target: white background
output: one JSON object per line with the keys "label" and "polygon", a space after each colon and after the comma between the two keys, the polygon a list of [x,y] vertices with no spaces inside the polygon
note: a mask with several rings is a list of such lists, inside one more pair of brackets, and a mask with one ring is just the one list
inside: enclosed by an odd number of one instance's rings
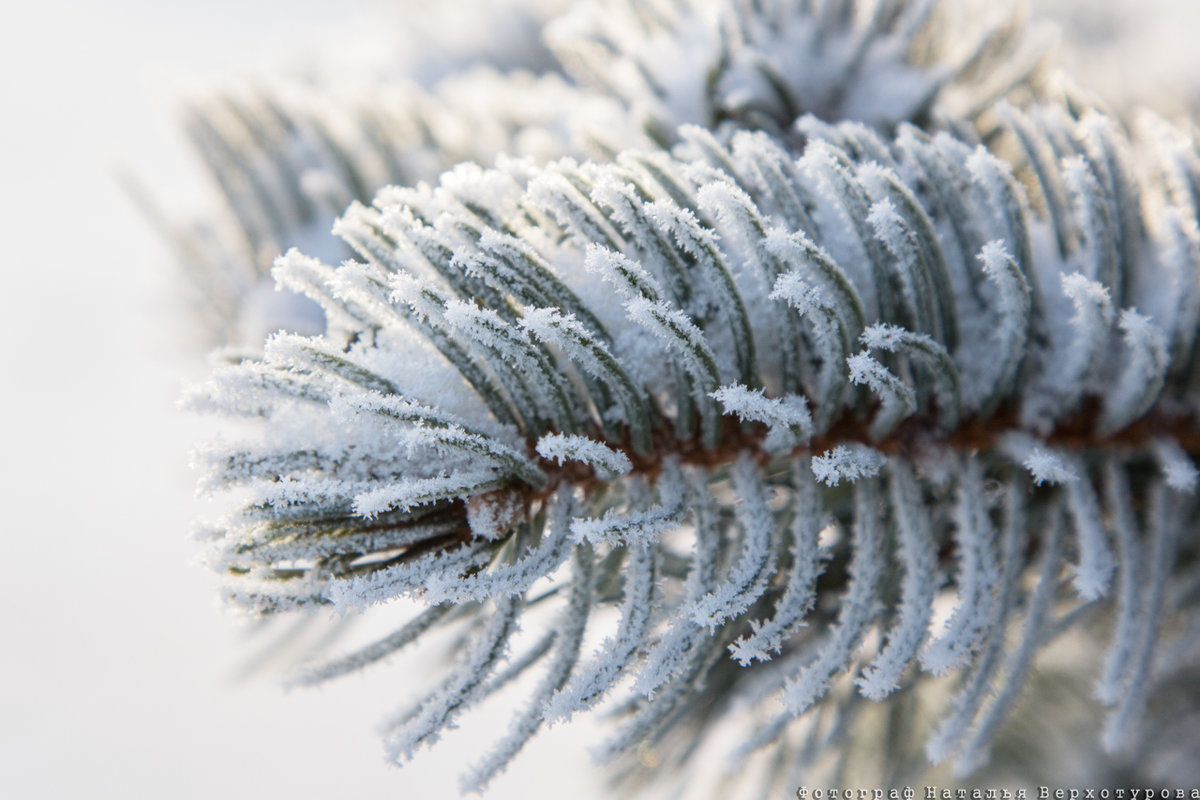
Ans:
{"label": "white background", "polygon": [[[378,19],[362,0],[357,3],[111,0],[93,3],[43,0],[5,7],[0,19],[0,321],[3,358],[0,374],[0,797],[9,798],[446,798],[457,798],[457,777],[503,729],[497,715],[401,770],[385,766],[376,725],[410,696],[419,682],[403,671],[285,695],[269,668],[250,678],[238,677],[255,644],[218,606],[210,575],[193,563],[198,547],[187,535],[199,506],[186,456],[206,426],[174,408],[182,387],[205,374],[203,354],[193,348],[170,257],[116,183],[118,170],[131,168],[167,207],[196,199],[200,166],[188,160],[176,115],[180,93],[230,75],[262,74],[336,52]],[[586,797],[594,780],[584,748],[594,739],[565,728],[537,740],[488,795],[495,798]]]}

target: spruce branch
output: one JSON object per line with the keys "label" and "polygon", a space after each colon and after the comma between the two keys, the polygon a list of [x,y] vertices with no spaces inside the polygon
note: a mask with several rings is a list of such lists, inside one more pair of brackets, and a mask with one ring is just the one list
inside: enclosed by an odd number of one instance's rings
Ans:
{"label": "spruce branch", "polygon": [[[1142,741],[1137,732],[1197,718],[1196,702],[1174,711],[1155,700],[1179,674],[1161,654],[1159,631],[1195,627],[1197,392],[1200,149],[1183,132],[1157,121],[1138,139],[1095,110],[990,101],[1036,94],[1037,37],[976,15],[971,37],[951,38],[949,2],[680,2],[585,4],[548,32],[574,83],[561,83],[564,108],[601,101],[619,117],[596,160],[565,138],[549,149],[556,158],[459,164],[427,184],[409,176],[370,197],[359,179],[335,228],[353,259],[282,255],[274,274],[324,309],[324,335],[275,334],[260,352],[217,370],[187,401],[197,409],[256,420],[255,439],[206,445],[198,454],[209,490],[245,492],[209,546],[234,604],[257,616],[327,606],[345,611],[407,597],[429,607],[387,638],[306,672],[306,684],[364,669],[455,618],[474,622],[457,662],[423,702],[388,725],[388,756],[405,762],[521,671],[542,670],[542,680],[503,741],[464,777],[464,787],[481,791],[541,726],[605,704],[619,720],[601,755],[635,772],[638,752],[678,771],[726,725],[740,731],[737,770],[757,763],[776,784],[846,742],[875,708],[931,703],[936,711],[906,716],[926,752],[887,755],[893,781],[947,759],[963,774],[982,768],[1042,650],[1068,633],[1108,638],[1096,699],[1111,709],[1103,744],[1114,752]],[[274,197],[261,179],[230,195],[250,232],[282,238],[302,193]],[[556,606],[561,620],[526,653],[509,654],[513,633],[539,603]],[[532,111],[509,132],[553,129],[557,122]],[[893,87],[899,70],[906,93],[864,111]],[[587,633],[607,634],[594,654],[582,647]],[[399,158],[412,148],[400,140],[381,149]],[[943,626],[932,621],[943,602],[953,608]]]}

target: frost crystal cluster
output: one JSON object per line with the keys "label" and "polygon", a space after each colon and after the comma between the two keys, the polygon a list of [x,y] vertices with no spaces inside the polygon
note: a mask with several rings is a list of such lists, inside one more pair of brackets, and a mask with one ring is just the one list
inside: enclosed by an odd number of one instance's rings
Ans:
{"label": "frost crystal cluster", "polygon": [[[1052,674],[1036,657],[1062,642],[1091,659],[1071,676],[1104,714],[1097,746],[1166,786],[1193,780],[1200,736],[1200,628],[1195,453],[1200,446],[1200,152],[1191,133],[1145,113],[1129,128],[1050,75],[1043,37],[1001,4],[928,0],[619,0],[577,3],[544,27],[558,64],[533,72],[466,71],[429,88],[366,88],[359,97],[309,105],[287,93],[228,103],[233,123],[197,116],[241,234],[210,237],[209,277],[236,318],[239,285],[222,276],[253,274],[262,252],[308,241],[273,261],[278,287],[309,299],[321,332],[275,331],[258,350],[236,350],[187,401],[193,408],[253,421],[253,434],[200,448],[205,488],[230,494],[238,508],[207,529],[230,602],[256,615],[359,610],[408,597],[426,608],[384,640],[313,667],[300,680],[313,683],[369,667],[439,627],[458,636],[453,664],[386,727],[388,756],[403,763],[525,670],[538,676],[505,737],[467,769],[462,786],[481,791],[539,729],[601,705],[614,721],[597,755],[634,778],[673,773],[715,742],[736,742],[727,770],[740,783],[755,769],[783,796],[833,761],[874,763],[873,782],[903,784],[934,763],[979,776],[1011,722],[1053,727],[1019,702]],[[335,206],[342,250],[318,236]]]}

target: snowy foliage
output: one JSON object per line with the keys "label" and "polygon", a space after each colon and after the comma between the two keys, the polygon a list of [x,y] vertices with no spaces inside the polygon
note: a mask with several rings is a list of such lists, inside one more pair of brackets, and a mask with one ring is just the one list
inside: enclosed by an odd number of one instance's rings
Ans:
{"label": "snowy foliage", "polygon": [[[906,0],[595,2],[579,3],[546,29],[564,73],[458,76],[474,89],[413,90],[401,104],[347,108],[313,160],[294,163],[280,140],[230,152],[226,128],[208,131],[231,202],[253,253],[290,246],[323,197],[341,209],[335,245],[279,256],[273,275],[324,313],[322,331],[273,334],[259,351],[234,355],[186,399],[192,408],[253,421],[247,439],[212,442],[196,453],[208,492],[229,491],[237,504],[219,524],[208,560],[228,576],[228,600],[255,616],[327,608],[349,611],[408,597],[429,607],[389,637],[304,673],[312,683],[367,667],[451,620],[473,620],[456,660],[422,701],[387,725],[388,756],[405,762],[518,672],[539,669],[542,677],[505,738],[464,776],[464,788],[482,790],[542,726],[603,705],[619,720],[600,756],[636,773],[642,755],[678,770],[725,725],[740,730],[734,771],[758,762],[778,787],[851,737],[865,700],[930,707],[890,718],[897,737],[925,741],[925,753],[882,755],[896,784],[924,770],[927,758],[979,770],[1046,645],[1066,631],[1108,642],[1095,682],[1097,700],[1111,710],[1102,743],[1115,754],[1200,719],[1196,701],[1165,704],[1195,672],[1165,657],[1160,631],[1195,631],[1200,281],[1200,149],[1184,132],[1156,120],[1138,138],[1079,100],[1059,106],[1040,96],[1041,38],[989,4]],[[510,642],[532,606],[557,605],[559,617],[532,656],[511,652]],[[238,116],[263,121],[300,137],[296,114],[274,104]]]}

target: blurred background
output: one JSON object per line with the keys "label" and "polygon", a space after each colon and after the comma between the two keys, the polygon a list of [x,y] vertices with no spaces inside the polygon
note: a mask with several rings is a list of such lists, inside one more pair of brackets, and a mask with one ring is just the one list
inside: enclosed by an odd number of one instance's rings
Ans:
{"label": "blurred background", "polygon": [[[472,727],[403,771],[385,765],[377,726],[425,681],[388,668],[320,690],[283,691],[278,663],[251,669],[263,646],[287,633],[273,628],[260,637],[221,610],[212,576],[195,561],[199,547],[187,534],[206,504],[196,499],[187,451],[212,428],[175,408],[182,389],[209,371],[173,256],[120,186],[119,176],[131,172],[175,219],[213,203],[203,168],[188,151],[179,120],[182,97],[231,78],[302,72],[333,64],[350,71],[382,61],[372,53],[401,43],[402,15],[367,1],[162,3],[139,0],[93,3],[51,0],[7,7],[0,28],[0,224],[6,244],[0,293],[3,357],[0,397],[0,796],[8,798],[457,798],[457,774],[503,731],[508,714],[492,714],[492,726]],[[494,797],[590,796],[585,735],[565,727],[542,739],[495,786]]]}
{"label": "blurred background", "polygon": [[[459,42],[517,35],[449,4],[431,18],[414,3],[212,0],[206,3],[160,3],[147,0],[43,0],[6,6],[0,37],[0,226],[4,241],[0,320],[3,358],[0,419],[0,796],[15,798],[457,797],[457,774],[504,730],[505,711],[470,718],[470,726],[402,771],[384,765],[376,726],[425,679],[389,667],[321,689],[284,693],[276,664],[255,662],[269,642],[221,612],[211,576],[194,562],[198,547],[187,534],[205,504],[195,498],[187,452],[211,427],[175,409],[181,390],[208,372],[171,254],[121,186],[119,175],[134,174],[176,219],[212,201],[202,168],[187,149],[179,121],[181,97],[232,78],[326,71],[426,69],[425,81],[438,77],[437,59],[405,62],[406,53],[438,29],[456,25]],[[1200,25],[1199,0],[1041,0],[1034,13],[1063,22],[1065,57],[1083,82],[1119,106],[1146,101],[1169,113],[1200,107],[1200,58],[1192,40]],[[585,751],[604,734],[587,721],[541,735],[494,786],[489,798],[607,797]]]}

